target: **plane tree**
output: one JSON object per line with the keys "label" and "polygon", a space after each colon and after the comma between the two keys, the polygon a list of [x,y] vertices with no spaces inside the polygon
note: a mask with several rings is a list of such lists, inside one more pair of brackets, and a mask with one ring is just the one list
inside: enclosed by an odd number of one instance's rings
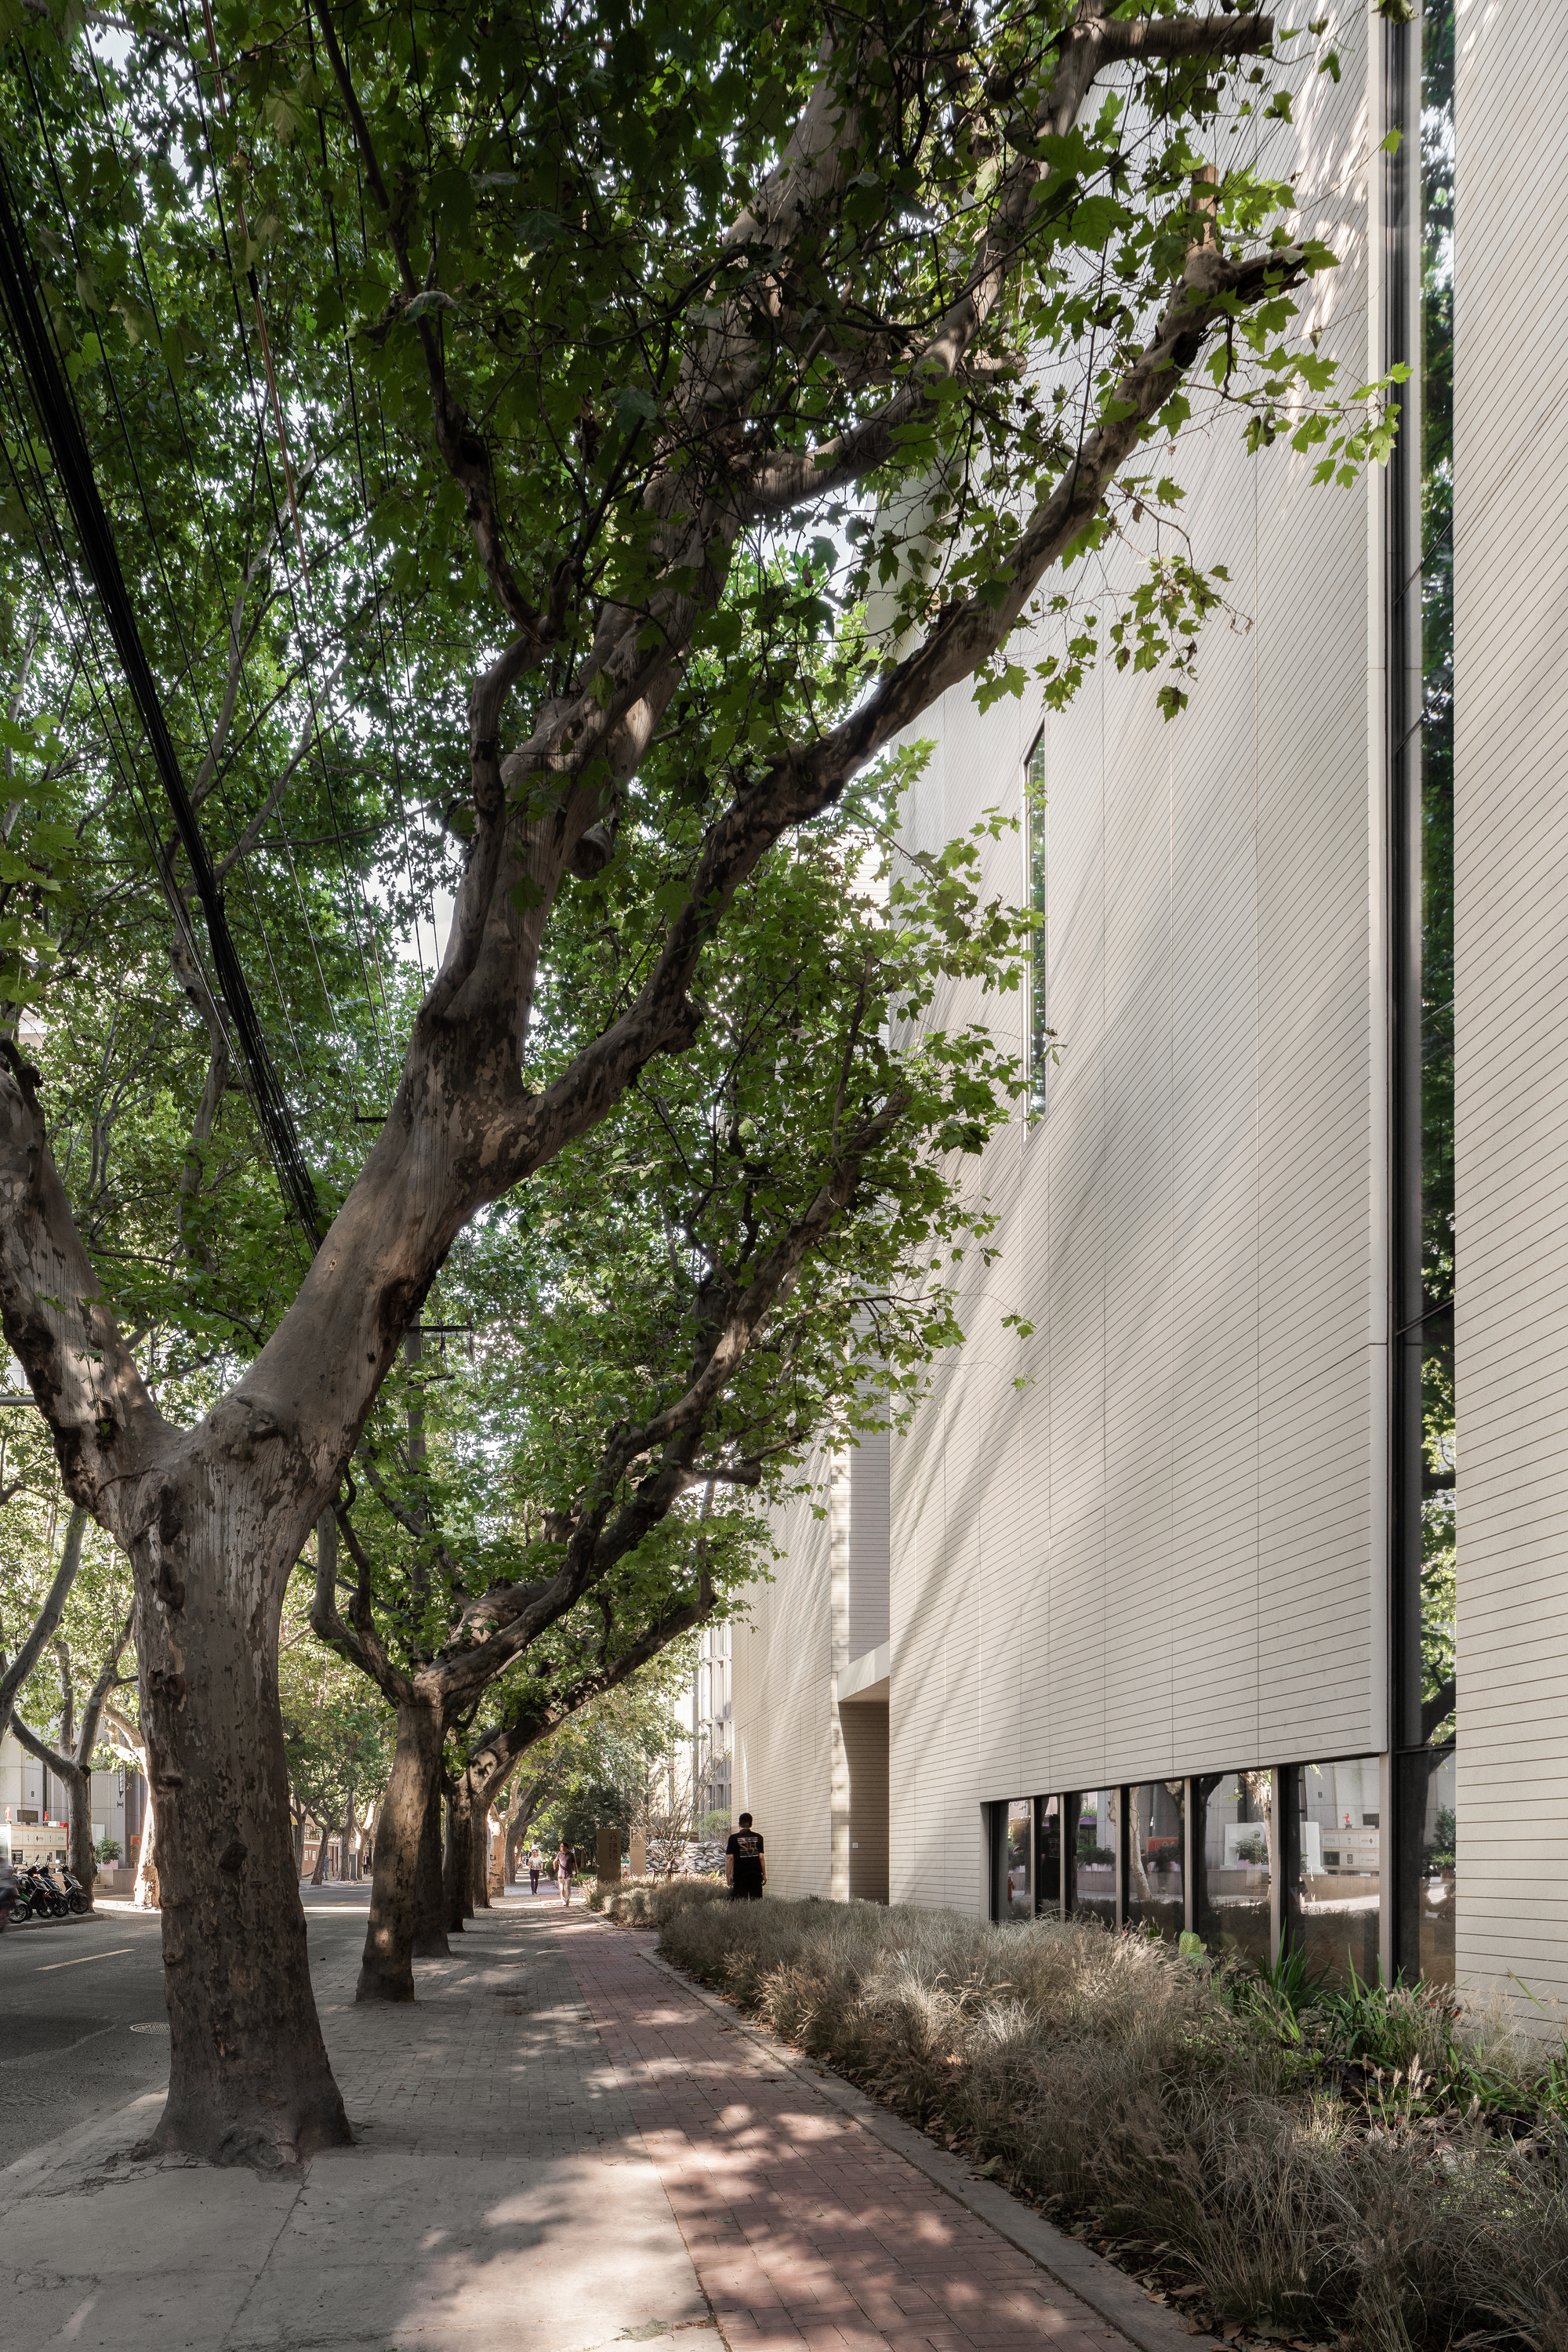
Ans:
{"label": "plane tree", "polygon": [[[694,1052],[722,999],[710,974],[746,924],[752,893],[951,687],[1021,690],[1018,624],[1050,620],[1066,565],[1120,534],[1148,561],[1121,620],[1119,658],[1179,667],[1160,691],[1173,710],[1211,583],[1165,520],[1179,490],[1167,448],[1204,399],[1240,407],[1255,446],[1288,432],[1333,476],[1383,446],[1379,399],[1338,403],[1330,355],[1292,334],[1292,289],[1331,261],[1251,137],[1328,58],[1258,11],[1047,0],[1027,10],[726,5],[378,7],[319,1],[287,23],[217,1],[209,48],[134,4],[115,56],[48,1],[14,20],[5,103],[35,296],[70,395],[40,374],[5,428],[17,567],[51,613],[50,692],[65,695],[75,639],[37,509],[39,451],[69,452],[68,406],[100,462],[116,529],[144,528],[148,658],[193,771],[230,665],[234,578],[263,540],[297,584],[265,643],[305,699],[360,614],[377,635],[358,690],[365,735],[337,738],[367,800],[410,787],[463,857],[440,965],[380,1056],[373,1108],[334,1150],[317,1218],[276,1118],[268,1132],[313,1250],[267,1253],[264,1313],[214,1349],[188,1399],[150,1377],[130,1276],[56,1156],[49,1050],[6,1038],[0,1086],[0,1315],[72,1496],[124,1546],[136,1573],[140,1715],[158,1819],[172,2036],[171,2094],[153,2144],[225,2161],[293,2162],[349,2133],[312,2005],[292,1870],[275,1639],[292,1565],[349,1475],[390,1369],[467,1227],[511,1200]],[[615,1423],[585,1423],[552,1551],[530,1555],[492,1631],[480,1596],[458,1595],[447,1699],[463,1703],[491,1641],[515,1654],[642,1553],[722,1452],[727,1376],[792,1284],[830,1261],[838,1199],[931,1166],[941,1122],[895,1145],[897,1074],[878,1109],[835,1138],[819,1201],[764,1200],[753,1263],[723,1238],[724,1282],[692,1285],[681,1386],[647,1381]],[[110,1001],[125,953],[81,937],[77,981],[60,969],[52,897],[140,807],[130,736],[120,798],[36,743],[7,856],[16,923],[0,992],[39,1006],[58,1062],[70,989]],[[547,1018],[576,910],[637,835],[664,847],[658,881],[627,909],[595,1030]],[[213,997],[226,916],[161,839],[139,864]],[[325,1001],[301,1042],[301,1098],[342,1102],[345,1085]],[[280,716],[258,740],[246,807],[265,804],[299,738]],[[216,1032],[187,997],[197,1099],[224,1098]],[[1037,656],[1048,694],[1069,693],[1086,661],[1084,631]],[[315,935],[282,909],[294,839],[267,862],[300,967]],[[331,760],[308,789],[329,815]]]}
{"label": "plane tree", "polygon": [[[935,1349],[957,1338],[949,1285],[966,1247],[984,1247],[991,1217],[965,1187],[963,1169],[1010,1107],[1014,1062],[983,1018],[931,1025],[939,984],[972,990],[976,1013],[1017,978],[1026,924],[975,890],[980,844],[972,838],[924,860],[901,855],[890,839],[899,773],[857,792],[753,877],[704,963],[704,1020],[687,1052],[641,1072],[608,1115],[479,1223],[448,1265],[443,1297],[475,1323],[477,1363],[469,1371],[449,1348],[437,1382],[424,1351],[384,1385],[334,1516],[353,1574],[344,1572],[332,1530],[318,1541],[317,1632],[371,1676],[397,1710],[398,1748],[380,1821],[360,1999],[412,1999],[415,1948],[441,1943],[433,1885],[442,1752],[450,1731],[461,1752],[447,1791],[446,1927],[460,1924],[471,1877],[472,1826],[532,1742],[639,1670],[753,1575],[768,1556],[765,1508],[798,1480],[807,1448],[906,1413]],[[627,816],[618,854],[565,919],[534,1045],[546,1074],[599,1029],[639,957],[637,913],[651,900],[669,845]]]}
{"label": "plane tree", "polygon": [[314,1877],[318,1885],[325,1876],[329,1841],[334,1831],[342,1832],[342,1853],[350,1853],[356,1830],[383,1791],[390,1761],[389,1713],[375,1691],[335,1656],[321,1650],[310,1627],[305,1592],[292,1589],[285,1606],[279,1643],[279,1687],[297,1854],[307,1819],[321,1832]]}

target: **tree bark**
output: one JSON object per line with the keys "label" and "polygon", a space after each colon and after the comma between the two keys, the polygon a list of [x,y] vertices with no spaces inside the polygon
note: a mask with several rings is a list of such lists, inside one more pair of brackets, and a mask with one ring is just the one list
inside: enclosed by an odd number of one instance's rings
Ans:
{"label": "tree bark", "polygon": [[66,1781],[69,1799],[68,1866],[91,1906],[97,1867],[92,1838],[90,1770],[70,1762],[61,1776]]}
{"label": "tree bark", "polygon": [[[439,1803],[438,1769],[443,1733],[438,1707],[411,1692],[398,1706],[396,1740],[392,1769],[377,1822],[369,1921],[355,2000],[411,2001],[416,1998],[412,1959],[429,1945],[432,1802]],[[438,1820],[435,1824],[436,1924],[441,1954],[447,1948],[440,1927]]]}
{"label": "tree bark", "polygon": [[466,1919],[473,1915],[472,1885],[474,1863],[474,1828],[471,1780],[466,1770],[449,1781],[446,1790],[447,1839],[443,1870],[443,1889],[445,1925],[448,1934],[464,1931]]}
{"label": "tree bark", "polygon": [[493,1822],[489,1810],[480,1805],[475,1805],[472,1814],[473,1826],[471,1846],[470,1916],[480,1908],[490,1907],[489,1881],[489,1853]]}
{"label": "tree bark", "polygon": [[134,1907],[145,1909],[161,1907],[161,1894],[155,1858],[156,1832],[156,1811],[149,1787],[147,1804],[143,1817],[132,1898]]}
{"label": "tree bark", "polygon": [[172,2038],[170,2098],[149,2147],[266,2168],[292,2163],[353,2138],[317,2021],[293,1853],[285,1756],[275,1674],[276,1615],[267,1623],[265,1643],[225,1605],[216,1579],[176,1580],[165,1553],[157,1575],[139,1579],[138,1647],[142,1662],[142,1725],[158,1819],[158,1870]]}
{"label": "tree bark", "polygon": [[449,1957],[443,1885],[442,1796],[438,1773],[433,1773],[426,1798],[424,1823],[417,1852],[416,1903],[412,1958]]}
{"label": "tree bark", "polygon": [[1128,1806],[1129,1839],[1129,1869],[1130,1889],[1135,1899],[1146,1904],[1152,1899],[1146,1866],[1142,1834],[1139,1820],[1137,1791],[1133,1790]]}
{"label": "tree bark", "polygon": [[341,1857],[340,1876],[345,1883],[353,1879],[355,1830],[356,1825],[353,1799],[353,1786],[351,1779],[346,1794],[340,1845]]}
{"label": "tree bark", "polygon": [[326,1882],[329,1851],[329,1834],[325,1825],[318,1821],[316,1825],[318,1836],[318,1852],[310,1880],[312,1886],[322,1886]]}

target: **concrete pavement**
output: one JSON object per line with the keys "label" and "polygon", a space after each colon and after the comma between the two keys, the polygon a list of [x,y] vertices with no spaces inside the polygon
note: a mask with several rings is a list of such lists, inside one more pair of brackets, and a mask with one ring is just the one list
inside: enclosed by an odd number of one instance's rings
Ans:
{"label": "concrete pavement", "polygon": [[540,2352],[574,2352],[689,2329],[718,2349],[710,2314],[666,2198],[543,1911],[523,1897],[480,1917],[445,1960],[419,1963],[419,2001],[412,2008],[354,2007],[352,1997],[363,1919],[346,1908],[311,1919],[312,1973],[329,2047],[358,2144],[315,2158],[300,2179],[275,2179],[172,2161],[137,2162],[130,2152],[159,2110],[161,2088],[23,2158],[0,2175],[0,2227],[15,2286],[0,2302],[0,2344],[167,2352],[492,2352],[524,2336]]}

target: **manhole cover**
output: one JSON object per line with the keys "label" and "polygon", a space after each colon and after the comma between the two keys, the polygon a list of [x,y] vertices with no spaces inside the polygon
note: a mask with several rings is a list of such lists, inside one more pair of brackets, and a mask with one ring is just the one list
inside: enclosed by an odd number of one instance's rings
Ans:
{"label": "manhole cover", "polygon": [[166,2021],[139,2021],[131,2023],[129,2030],[134,2033],[168,2035],[171,2029]]}

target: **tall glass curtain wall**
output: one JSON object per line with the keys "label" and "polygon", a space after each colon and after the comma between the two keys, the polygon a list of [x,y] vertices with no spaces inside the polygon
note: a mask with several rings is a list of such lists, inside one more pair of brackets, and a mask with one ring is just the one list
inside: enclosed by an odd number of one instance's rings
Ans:
{"label": "tall glass curtain wall", "polygon": [[1397,895],[1394,1023],[1398,1096],[1394,1140],[1396,1252],[1394,1450],[1392,1706],[1396,1859],[1394,1964],[1401,1974],[1453,1983],[1457,1847],[1455,1804],[1457,1423],[1453,1361],[1454,1233],[1453,918],[1452,355],[1454,326],[1454,0],[1427,0],[1419,26],[1389,26],[1389,89],[1413,134],[1418,108],[1420,139],[1405,141],[1406,168],[1391,160],[1391,223],[1403,229],[1397,249],[1421,274],[1393,291],[1408,355],[1419,372],[1419,435],[1402,436],[1390,482],[1390,648],[1404,653],[1412,685],[1390,696],[1390,765]]}

